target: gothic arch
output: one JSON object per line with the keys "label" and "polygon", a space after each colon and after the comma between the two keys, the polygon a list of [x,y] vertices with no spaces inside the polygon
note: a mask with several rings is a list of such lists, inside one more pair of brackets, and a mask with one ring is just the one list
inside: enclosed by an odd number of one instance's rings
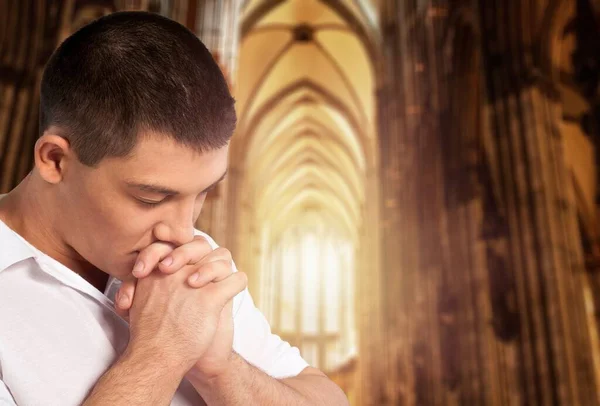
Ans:
{"label": "gothic arch", "polygon": [[258,297],[269,288],[260,281],[264,272],[274,272],[269,262],[281,252],[283,241],[302,245],[303,235],[320,230],[340,246],[351,245],[354,259],[347,276],[352,279],[368,265],[370,272],[380,272],[377,261],[378,207],[378,141],[376,129],[375,69],[379,56],[379,39],[373,10],[365,1],[293,0],[246,0],[242,6],[240,67],[236,90],[239,124],[231,144],[229,188],[231,232],[245,242],[231,243],[239,267],[249,274],[253,290]]}

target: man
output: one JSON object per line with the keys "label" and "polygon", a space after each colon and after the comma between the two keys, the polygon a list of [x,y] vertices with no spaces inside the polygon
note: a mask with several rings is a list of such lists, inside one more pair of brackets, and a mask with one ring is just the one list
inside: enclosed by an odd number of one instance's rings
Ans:
{"label": "man", "polygon": [[[321,372],[308,366],[296,350],[270,333],[267,322],[254,306],[243,273],[236,271],[229,252],[193,227],[208,191],[225,176],[229,141],[235,126],[234,102],[221,73],[207,49],[185,27],[153,13],[115,13],[95,21],[71,36],[57,49],[46,66],[41,85],[40,137],[35,146],[35,168],[17,188],[0,200],[0,405],[22,405],[219,405],[348,404],[343,392]],[[110,278],[124,282],[116,298],[118,311],[105,293]]]}

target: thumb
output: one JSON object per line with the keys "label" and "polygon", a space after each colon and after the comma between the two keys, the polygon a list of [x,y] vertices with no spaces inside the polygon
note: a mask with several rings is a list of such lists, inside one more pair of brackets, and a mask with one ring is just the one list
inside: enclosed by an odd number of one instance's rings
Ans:
{"label": "thumb", "polygon": [[118,310],[122,310],[128,312],[133,302],[136,287],[137,279],[135,278],[129,278],[123,281],[116,295],[115,299],[115,308]]}
{"label": "thumb", "polygon": [[122,318],[128,322],[129,322],[129,311],[121,308],[117,305],[117,302],[119,298],[120,291],[118,292],[117,293],[115,299],[115,312]]}

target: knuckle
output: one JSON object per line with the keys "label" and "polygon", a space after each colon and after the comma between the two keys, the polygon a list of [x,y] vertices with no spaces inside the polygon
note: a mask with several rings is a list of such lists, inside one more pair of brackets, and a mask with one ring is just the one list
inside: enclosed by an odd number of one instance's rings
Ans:
{"label": "knuckle", "polygon": [[212,249],[212,247],[208,241],[204,236],[198,235],[196,236],[195,236],[193,241],[197,243],[201,244],[202,247],[213,250]]}
{"label": "knuckle", "polygon": [[225,249],[221,249],[220,247],[207,254],[204,260],[207,262],[212,262],[221,259],[227,259],[230,257],[230,253]]}
{"label": "knuckle", "polygon": [[207,264],[210,271],[212,273],[216,275],[222,275],[227,274],[227,275],[231,273],[230,269],[226,262],[221,260],[218,260]]}
{"label": "knuckle", "polygon": [[231,272],[231,266],[230,262],[224,259],[218,259],[213,261],[202,264],[197,269],[202,272],[220,272],[227,271]]}
{"label": "knuckle", "polygon": [[248,278],[246,273],[239,271],[234,274],[234,275],[239,281],[241,285],[244,285],[244,287],[246,286],[248,282]]}
{"label": "knuckle", "polygon": [[152,244],[144,250],[140,252],[139,257],[146,262],[158,262],[161,257],[165,256],[173,251],[173,247],[166,244]]}
{"label": "knuckle", "polygon": [[181,247],[174,250],[173,251],[170,255],[172,257],[173,261],[172,263],[176,263],[174,262],[180,263],[187,264],[188,260],[189,260],[190,256],[188,251],[182,247]]}
{"label": "knuckle", "polygon": [[209,263],[205,263],[197,264],[195,268],[196,268],[196,272],[201,273],[205,273],[213,271],[215,268],[215,263],[213,262],[207,262]]}
{"label": "knuckle", "polygon": [[214,262],[213,273],[217,281],[223,280],[227,277],[232,274],[232,271],[230,266],[224,261],[216,261],[218,262]]}
{"label": "knuckle", "polygon": [[230,271],[231,273],[232,269],[232,265],[230,260],[221,258],[213,262],[215,264],[220,268],[226,269]]}
{"label": "knuckle", "polygon": [[213,251],[213,255],[225,258],[226,259],[231,259],[232,255],[230,251],[226,248],[222,247],[218,247]]}
{"label": "knuckle", "polygon": [[143,260],[141,261],[147,262],[150,258],[152,254],[152,250],[150,250],[150,247],[147,248],[139,252],[138,256],[138,260]]}

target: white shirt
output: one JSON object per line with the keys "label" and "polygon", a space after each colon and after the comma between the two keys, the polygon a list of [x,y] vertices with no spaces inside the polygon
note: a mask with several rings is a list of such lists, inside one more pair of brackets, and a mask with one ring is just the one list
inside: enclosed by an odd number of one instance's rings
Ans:
{"label": "white shirt", "polygon": [[[77,274],[34,247],[0,220],[0,406],[11,405],[27,406],[80,405],[100,378],[118,358],[127,345],[129,337],[128,323],[115,313],[113,301]],[[298,350],[271,333],[268,322],[254,305],[252,298],[247,289],[234,298],[234,350],[247,361],[275,378],[295,376],[308,366],[300,355]],[[188,382],[183,380],[170,405],[198,405],[199,396]],[[207,234],[196,231],[207,238],[213,249],[218,246]],[[115,294],[114,284],[109,284],[106,291]]]}

